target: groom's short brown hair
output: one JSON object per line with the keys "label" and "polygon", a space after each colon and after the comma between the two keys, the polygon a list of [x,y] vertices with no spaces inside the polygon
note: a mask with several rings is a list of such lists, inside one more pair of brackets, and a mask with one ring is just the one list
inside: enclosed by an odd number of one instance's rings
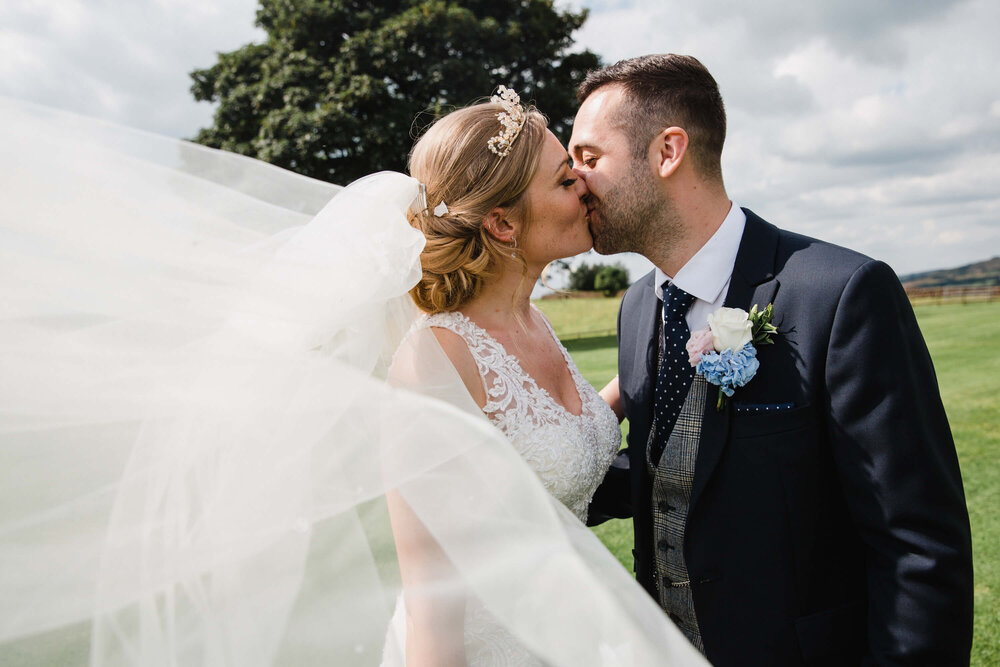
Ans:
{"label": "groom's short brown hair", "polygon": [[721,155],[726,133],[726,116],[723,101],[716,82],[702,63],[692,56],[669,54],[656,54],[622,60],[608,67],[590,72],[578,88],[578,100],[581,104],[591,93],[604,86],[614,84],[623,86],[626,100],[619,117],[611,120],[620,126],[628,136],[633,153],[637,159],[645,159],[650,140],[665,127],[675,126],[683,128],[689,135],[689,150],[696,166],[703,176],[721,181]]}

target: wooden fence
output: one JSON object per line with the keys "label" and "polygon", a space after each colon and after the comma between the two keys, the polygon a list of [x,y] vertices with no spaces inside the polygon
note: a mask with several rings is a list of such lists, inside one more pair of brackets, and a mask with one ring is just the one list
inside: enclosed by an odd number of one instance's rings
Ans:
{"label": "wooden fence", "polygon": [[1000,285],[992,286],[949,286],[922,288],[907,288],[906,293],[913,305],[922,305],[948,303],[988,302],[1000,300]]}

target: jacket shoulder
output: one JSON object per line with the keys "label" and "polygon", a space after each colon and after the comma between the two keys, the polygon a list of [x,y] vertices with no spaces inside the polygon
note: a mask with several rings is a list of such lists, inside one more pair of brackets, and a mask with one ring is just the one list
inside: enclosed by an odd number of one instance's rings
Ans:
{"label": "jacket shoulder", "polygon": [[835,290],[839,292],[859,269],[866,265],[880,262],[860,252],[820,239],[780,228],[762,219],[751,211],[744,209],[747,214],[748,230],[754,229],[770,235],[775,239],[774,274],[783,285],[794,282],[823,291]]}

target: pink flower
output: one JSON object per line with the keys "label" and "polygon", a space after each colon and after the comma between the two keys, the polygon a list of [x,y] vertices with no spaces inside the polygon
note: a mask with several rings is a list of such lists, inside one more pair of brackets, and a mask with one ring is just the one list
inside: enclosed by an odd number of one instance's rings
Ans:
{"label": "pink flower", "polygon": [[693,332],[690,339],[686,344],[686,349],[689,354],[689,362],[693,368],[701,361],[702,354],[714,350],[713,335],[709,328],[705,328]]}

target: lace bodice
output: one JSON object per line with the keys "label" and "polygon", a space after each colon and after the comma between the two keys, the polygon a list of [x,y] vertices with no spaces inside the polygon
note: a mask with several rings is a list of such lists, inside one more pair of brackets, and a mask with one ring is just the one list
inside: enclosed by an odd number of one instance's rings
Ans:
{"label": "lace bodice", "polygon": [[[539,477],[547,491],[569,508],[582,521],[586,520],[589,502],[616,454],[620,443],[619,423],[612,410],[584,378],[546,320],[548,330],[560,349],[581,400],[581,413],[575,416],[559,404],[523,370],[517,358],[509,354],[496,339],[461,313],[454,311],[425,317],[416,326],[445,328],[462,337],[476,362],[488,398],[482,411],[505,435]],[[499,625],[478,600],[470,598],[466,604],[464,635],[467,664],[473,667],[503,666],[540,667],[541,663],[527,652],[505,628]],[[405,627],[405,608],[401,595],[391,624],[383,660],[384,667],[404,665]]]}
{"label": "lace bodice", "polygon": [[453,311],[425,317],[420,326],[447,328],[462,337],[475,360],[486,391],[487,401],[483,411],[492,422],[501,429],[539,477],[545,488],[572,511],[582,522],[586,520],[588,505],[597,487],[602,480],[619,448],[620,436],[618,421],[612,410],[584,378],[544,317],[548,331],[560,349],[580,397],[582,412],[575,416],[558,403],[523,370],[517,358],[509,354],[498,341],[460,312]]}

